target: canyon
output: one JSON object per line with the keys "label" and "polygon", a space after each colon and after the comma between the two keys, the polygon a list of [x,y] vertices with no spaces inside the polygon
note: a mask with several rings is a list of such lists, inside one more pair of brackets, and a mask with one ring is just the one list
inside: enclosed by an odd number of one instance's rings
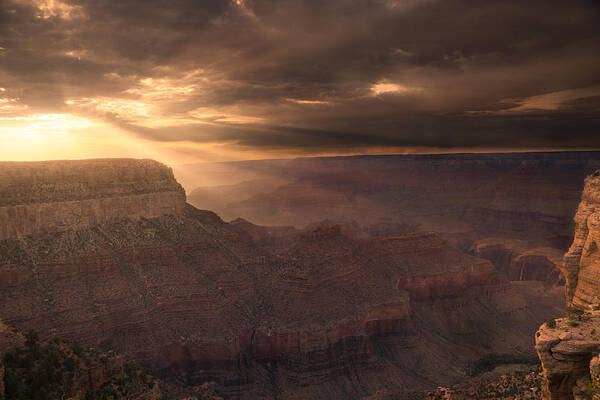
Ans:
{"label": "canyon", "polygon": [[119,159],[36,163],[0,163],[1,217],[5,223],[0,240],[0,317],[8,326],[39,332],[43,339],[61,337],[99,348],[109,348],[147,367],[176,392],[214,382],[220,395],[226,398],[258,398],[291,399],[307,398],[360,399],[383,389],[405,394],[461,380],[469,364],[490,353],[533,354],[532,334],[540,323],[564,308],[557,296],[564,289],[546,281],[554,269],[547,267],[530,276],[539,280],[513,282],[487,259],[468,254],[459,246],[461,235],[420,230],[389,228],[389,223],[369,228],[354,223],[317,222],[303,229],[259,226],[245,220],[223,221],[217,214],[187,205],[185,193],[168,167],[153,161]]}
{"label": "canyon", "polygon": [[[472,255],[488,259],[511,280],[539,280],[548,285],[562,285],[566,281],[559,266],[571,242],[573,231],[572,217],[579,203],[585,177],[600,167],[600,152],[543,152],[539,153],[404,155],[303,158],[288,160],[265,160],[178,166],[175,171],[188,191],[188,201],[196,207],[211,209],[226,219],[242,218],[262,226],[292,227],[301,230],[326,219],[342,224],[356,224],[363,233],[373,236],[422,231],[436,231],[451,244]],[[218,182],[230,182],[224,186]]]}
{"label": "canyon", "polygon": [[405,155],[304,158],[284,160],[264,160],[177,166],[174,171],[188,192],[188,202],[200,208],[213,210],[226,220],[240,217],[259,225],[274,226],[294,226],[300,229],[325,219],[340,221],[352,220],[371,230],[396,229],[395,225],[402,224],[415,230],[463,235],[468,238],[503,237],[544,241],[568,248],[572,235],[572,216],[578,205],[585,177],[600,167],[600,152],[544,152],[538,153]]}

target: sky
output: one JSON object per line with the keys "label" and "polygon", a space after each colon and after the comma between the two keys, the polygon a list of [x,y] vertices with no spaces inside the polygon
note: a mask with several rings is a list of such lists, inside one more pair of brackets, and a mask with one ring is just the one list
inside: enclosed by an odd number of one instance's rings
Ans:
{"label": "sky", "polygon": [[234,160],[317,155],[600,148],[600,1],[419,0],[0,0],[0,160],[74,159],[96,157],[150,157],[170,163]]}

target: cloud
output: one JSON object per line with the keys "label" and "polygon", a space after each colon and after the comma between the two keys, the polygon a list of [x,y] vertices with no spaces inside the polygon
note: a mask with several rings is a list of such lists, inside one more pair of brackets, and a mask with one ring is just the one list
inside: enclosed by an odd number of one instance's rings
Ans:
{"label": "cloud", "polygon": [[231,0],[154,0],[5,0],[0,5],[0,87],[1,106],[15,115],[68,114],[113,125],[141,138],[161,143],[227,144],[256,151],[278,149],[316,153],[343,148],[458,147],[600,147],[598,92],[600,85],[600,5],[594,1],[530,1],[526,2],[447,0]]}

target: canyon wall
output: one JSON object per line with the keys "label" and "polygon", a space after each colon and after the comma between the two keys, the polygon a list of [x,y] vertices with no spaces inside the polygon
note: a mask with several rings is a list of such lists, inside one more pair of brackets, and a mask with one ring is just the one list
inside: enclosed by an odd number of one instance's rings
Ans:
{"label": "canyon wall", "polygon": [[574,219],[575,223],[575,230],[574,241],[564,259],[564,265],[567,282],[567,301],[572,305],[583,308],[592,305],[600,304],[600,170],[586,178],[581,202]]}
{"label": "canyon wall", "polygon": [[[288,160],[263,160],[200,165],[203,175],[213,177],[213,181],[222,181],[224,185],[196,188],[188,181],[189,202],[197,207],[210,209],[227,219],[241,217],[261,225],[293,225],[299,228],[326,219],[344,221],[354,220],[365,226],[387,225],[391,233],[395,233],[393,224],[404,224],[419,230],[429,230],[441,233],[461,233],[475,240],[493,236],[537,241],[565,251],[570,243],[573,212],[579,203],[584,178],[600,166],[600,152],[558,152],[548,153],[405,155],[306,158]],[[182,166],[175,173],[184,172]]]}
{"label": "canyon wall", "polygon": [[99,160],[47,162],[0,162],[0,240],[32,234],[53,232],[84,228],[125,218],[134,219],[158,217],[163,215],[181,213],[185,205],[185,194],[182,187],[176,181],[171,170],[160,163],[150,160]]}
{"label": "canyon wall", "polygon": [[568,252],[564,257],[563,264],[566,280],[567,314],[567,318],[552,320],[542,325],[536,335],[536,349],[540,358],[545,378],[544,387],[544,398],[548,400],[564,400],[600,397],[600,387],[598,383],[598,356],[600,352],[600,292],[600,203],[600,170],[585,179],[585,186],[575,218],[575,227],[574,240]]}
{"label": "canyon wall", "polygon": [[283,235],[278,254],[267,252],[254,241],[263,236],[246,232],[247,223],[228,224],[212,212],[199,210],[185,203],[184,194],[166,167],[151,161],[121,160],[88,162],[28,164],[0,164],[5,208],[28,206],[40,211],[52,206],[78,209],[73,218],[40,217],[25,231],[15,214],[6,214],[5,221],[15,226],[0,239],[0,318],[22,330],[34,329],[46,337],[60,336],[103,348],[110,348],[157,371],[165,379],[192,387],[214,380],[223,395],[230,398],[361,398],[382,389],[427,389],[439,383],[449,383],[464,375],[464,366],[490,352],[527,352],[533,330],[551,309],[538,310],[487,260],[470,256],[453,247],[435,233],[410,233],[376,237],[347,235],[339,225],[317,226],[298,235],[293,229],[277,233]]}
{"label": "canyon wall", "polygon": [[503,272],[511,281],[541,281],[547,286],[561,286],[565,284],[562,269],[564,252],[559,249],[548,247],[538,247],[523,240],[502,238],[487,238],[474,242],[468,250],[469,254],[486,259],[493,263],[499,271]]}
{"label": "canyon wall", "polygon": [[[585,177],[600,167],[600,152],[542,152],[536,153],[406,155],[307,158],[288,160],[262,160],[198,165],[205,179],[197,178],[197,182],[224,182],[221,186],[196,187],[191,179],[187,179],[188,201],[195,206],[213,210],[226,219],[242,218],[264,226],[292,226],[301,229],[324,220],[335,221],[341,224],[357,222],[363,231],[377,237],[415,231],[436,231],[455,246],[474,255],[490,259],[511,280],[539,280],[549,285],[562,285],[566,281],[558,265],[572,241],[573,231],[573,215],[579,203]],[[193,165],[175,169],[179,175],[193,170]],[[502,247],[504,256],[493,255],[491,246]]]}

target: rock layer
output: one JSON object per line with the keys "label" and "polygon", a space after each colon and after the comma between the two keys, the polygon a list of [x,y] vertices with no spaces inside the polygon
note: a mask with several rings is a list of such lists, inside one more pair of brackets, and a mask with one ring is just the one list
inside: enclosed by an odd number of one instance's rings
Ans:
{"label": "rock layer", "polygon": [[597,362],[600,349],[600,311],[589,311],[580,318],[569,318],[556,319],[554,328],[547,323],[542,326],[536,335],[536,348],[542,365],[544,377],[543,392],[543,398],[549,400],[564,400],[590,398],[592,391],[586,394],[592,377],[597,377]]}
{"label": "rock layer", "polygon": [[563,253],[558,249],[547,247],[538,247],[523,240],[500,238],[487,238],[475,242],[469,249],[469,253],[488,260],[492,262],[498,270],[502,272],[512,281],[526,281],[533,280],[540,281],[549,286],[564,285],[565,281],[561,270]]}
{"label": "rock layer", "polygon": [[[463,365],[491,351],[504,353],[519,348],[525,352],[538,315],[488,261],[461,253],[434,233],[416,233],[374,238],[348,237],[339,226],[316,227],[300,236],[276,256],[263,251],[242,227],[225,223],[216,214],[185,205],[183,193],[167,168],[151,161],[118,160],[113,165],[104,160],[77,164],[51,163],[17,174],[23,165],[2,164],[0,176],[8,177],[2,187],[7,193],[19,189],[24,201],[13,195],[3,208],[21,207],[74,207],[83,214],[70,218],[42,218],[25,229],[13,214],[3,216],[12,227],[0,242],[0,316],[19,329],[34,329],[48,336],[61,336],[104,347],[109,345],[127,357],[141,362],[173,381],[196,386],[208,381],[218,382],[221,392],[231,398],[361,398],[381,388],[429,387],[454,380],[463,374]],[[134,198],[131,210],[105,209],[104,201],[117,205]],[[56,189],[45,183],[53,179]]]}
{"label": "rock layer", "polygon": [[53,232],[84,228],[125,218],[134,219],[158,217],[163,215],[181,213],[185,205],[185,194],[182,187],[175,181],[172,171],[164,165],[151,160],[100,160],[20,163],[0,162],[0,240],[32,234]]}
{"label": "rock layer", "polygon": [[191,182],[187,186],[190,204],[200,207],[208,207],[228,219],[241,217],[263,225],[293,225],[300,228],[325,219],[357,221],[362,226],[385,224],[389,226],[403,224],[442,233],[462,232],[477,240],[492,236],[537,240],[565,250],[570,243],[572,216],[579,202],[584,178],[600,166],[600,152],[558,152],[550,153],[408,155],[307,158],[288,160],[264,160],[200,165],[201,172],[223,182],[242,179],[250,173],[277,185],[264,186],[251,179],[233,186],[195,188]]}
{"label": "rock layer", "polygon": [[574,219],[575,223],[574,241],[564,259],[564,265],[567,282],[567,301],[578,307],[585,307],[600,303],[600,170],[586,178],[582,199]]}

